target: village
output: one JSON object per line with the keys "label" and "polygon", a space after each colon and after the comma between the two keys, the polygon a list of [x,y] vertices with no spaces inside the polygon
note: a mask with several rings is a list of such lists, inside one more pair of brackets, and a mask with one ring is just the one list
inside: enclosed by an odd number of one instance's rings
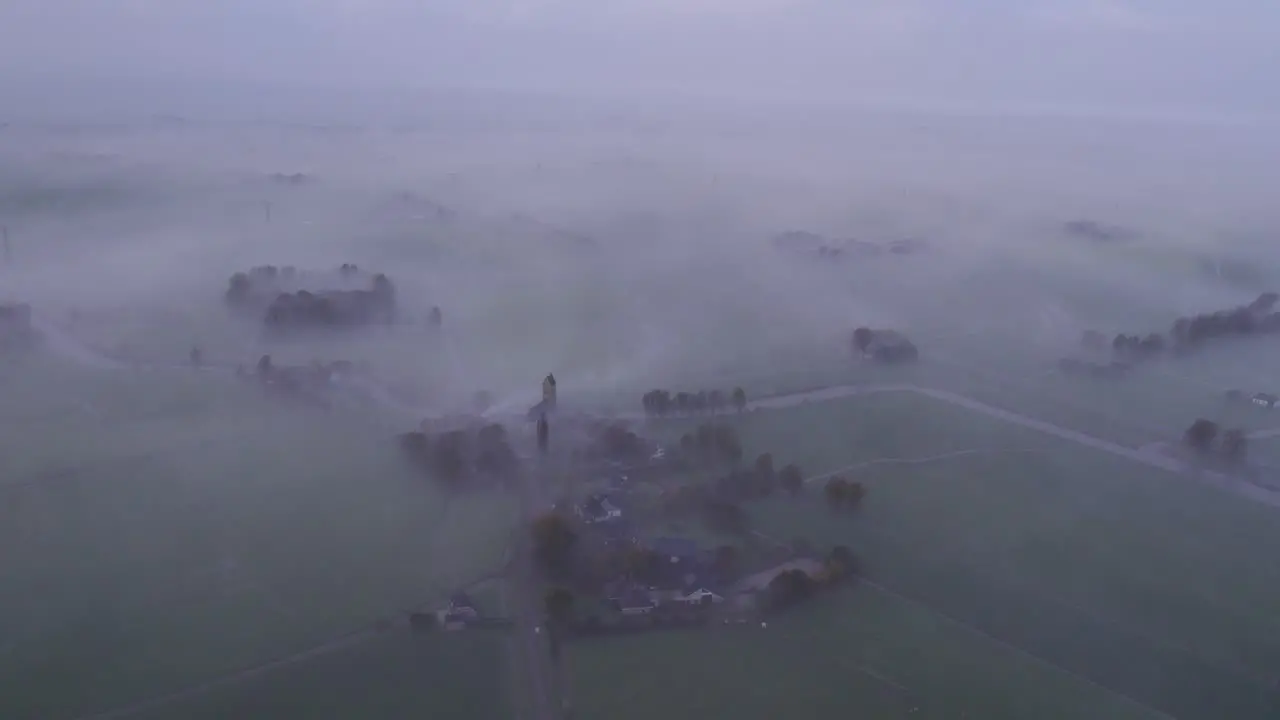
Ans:
{"label": "village", "polygon": [[[776,469],[767,452],[748,464],[730,418],[747,410],[743,390],[679,393],[652,391],[641,398],[648,419],[635,425],[654,434],[647,438],[626,422],[558,411],[554,376],[544,379],[542,399],[526,416],[537,421],[534,440],[539,451],[517,470],[531,486],[526,552],[531,556],[531,597],[541,597],[539,633],[545,626],[554,641],[685,627],[767,625],[767,616],[790,608],[857,575],[857,559],[848,547],[815,548],[803,543],[784,544],[751,529],[746,505],[775,495],[796,497],[805,490],[804,476],[795,465]],[[441,609],[413,615],[410,625],[417,632],[504,626],[510,622],[477,605],[465,591],[458,591]],[[654,398],[675,396],[732,398],[732,403],[690,404],[681,417],[695,417],[702,422],[676,440],[662,442],[655,418]],[[410,445],[425,467],[458,466],[454,459],[437,465],[429,448],[494,446],[507,440],[490,424],[478,432],[489,439],[473,443],[457,439],[457,428],[434,438],[416,438]],[[866,492],[859,483],[829,477],[823,490],[833,512],[854,510]]]}

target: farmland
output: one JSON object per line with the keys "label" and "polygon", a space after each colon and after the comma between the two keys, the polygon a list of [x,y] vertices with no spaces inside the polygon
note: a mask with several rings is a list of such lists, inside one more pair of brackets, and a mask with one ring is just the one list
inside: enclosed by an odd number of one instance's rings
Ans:
{"label": "farmland", "polygon": [[[404,468],[384,428],[359,415],[310,413],[266,401],[227,380],[189,373],[103,376],[101,372],[53,365],[14,372],[5,378],[12,414],[3,434],[4,522],[0,524],[0,608],[5,646],[0,658],[0,716],[68,718],[137,702],[302,651],[441,598],[455,588],[498,570],[516,511],[510,498],[479,494],[449,500],[432,485]],[[38,386],[39,398],[24,392]]]}
{"label": "farmland", "polygon": [[[864,463],[847,474],[869,487],[867,502],[853,515],[829,512],[814,489],[806,499],[762,501],[749,506],[759,532],[782,543],[802,539],[818,547],[846,543],[860,555],[866,582],[766,629],[714,631],[703,637],[664,635],[574,647],[576,701],[585,714],[690,717],[709,712],[772,717],[802,698],[817,698],[816,717],[843,716],[849,705],[822,699],[852,695],[871,716],[1092,717],[1267,718],[1280,711],[1280,617],[1273,600],[1280,592],[1280,565],[1266,549],[1280,541],[1280,522],[1272,509],[1178,476],[989,419],[918,396],[890,393],[749,414],[738,422],[749,453],[772,450],[778,463],[798,462],[811,474]],[[867,464],[878,458],[937,459],[928,462]],[[622,675],[631,679],[623,684],[604,680]]]}
{"label": "farmland", "polygon": [[428,642],[400,633],[384,636],[243,682],[137,715],[138,720],[201,719],[276,717],[345,720],[349,718],[396,718],[418,716],[474,718],[478,720],[505,720],[511,717],[504,650],[505,637],[499,633],[476,632],[445,635]]}

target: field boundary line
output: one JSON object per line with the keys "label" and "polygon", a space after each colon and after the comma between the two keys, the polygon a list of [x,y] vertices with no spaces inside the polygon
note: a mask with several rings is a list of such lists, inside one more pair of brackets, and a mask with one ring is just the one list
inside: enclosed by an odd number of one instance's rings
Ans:
{"label": "field boundary line", "polygon": [[1035,663],[1062,673],[1089,686],[1114,696],[1139,709],[1166,720],[1178,720],[1173,715],[1145,703],[1121,691],[1117,690],[1062,666],[1025,649],[994,636],[978,627],[963,621],[920,600],[902,594],[888,587],[869,579],[862,575],[855,575],[859,584],[868,586],[888,596],[921,608],[939,617],[956,626],[977,634],[1000,647]]}
{"label": "field boundary line", "polygon": [[837,469],[808,477],[803,480],[805,484],[816,482],[859,469],[879,465],[912,465],[923,464],[962,457],[980,455],[1029,454],[1049,454],[1047,449],[1006,449],[992,448],[990,449],[969,449],[949,452],[937,455],[917,458],[883,458],[851,464]]}

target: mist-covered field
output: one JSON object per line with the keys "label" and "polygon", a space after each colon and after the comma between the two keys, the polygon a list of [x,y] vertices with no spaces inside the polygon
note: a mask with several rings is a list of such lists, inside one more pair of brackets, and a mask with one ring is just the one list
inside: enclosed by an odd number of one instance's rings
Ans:
{"label": "mist-covered field", "polygon": [[[516,516],[514,497],[449,498],[401,464],[392,440],[414,420],[373,407],[322,414],[273,402],[224,373],[179,370],[193,344],[218,366],[252,365],[266,352],[278,362],[362,361],[424,414],[465,408],[478,390],[492,392],[500,408],[522,410],[537,399],[540,378],[554,371],[563,403],[637,412],[642,391],[744,387],[750,397],[853,382],[912,382],[940,387],[1131,446],[1173,438],[1200,415],[1258,430],[1280,425],[1265,412],[1224,409],[1223,391],[1280,391],[1274,337],[1230,340],[1195,357],[1144,366],[1109,386],[1054,375],[1056,359],[1076,349],[1082,331],[1164,333],[1178,316],[1234,307],[1280,285],[1275,139],[1262,129],[1184,123],[879,113],[808,126],[669,117],[656,129],[579,122],[570,130],[455,132],[406,128],[183,123],[68,128],[14,123],[0,131],[0,218],[10,245],[0,271],[0,302],[26,302],[58,342],[0,356],[0,717],[71,718],[122,707],[278,658],[444,597],[449,590],[497,571]],[[875,527],[848,531],[870,558],[916,583],[931,566],[1000,577],[1030,517],[1054,517],[1044,498],[1003,506],[998,499],[1043,482],[1077,504],[1136,474],[1155,499],[1165,492],[1147,468],[1106,467],[1057,449],[1052,464],[954,469],[959,478],[902,476],[878,469],[865,513]],[[934,449],[1014,443],[952,408],[878,398],[839,411],[794,409],[742,419],[746,441],[818,472],[894,454],[926,435]],[[399,292],[403,323],[341,335],[270,341],[255,321],[229,315],[221,299],[231,273],[266,263],[326,271],[347,262],[390,275]],[[1150,582],[1131,591],[1159,608],[1203,570],[1251,572],[1271,550],[1244,542],[1178,562],[1151,560],[1228,532],[1239,508],[1207,491],[1190,500],[1116,505],[1102,517],[1121,551],[1129,516],[1158,528],[1132,542],[1142,550],[1109,561],[1107,584],[1126,577],[1125,563],[1142,564]],[[857,325],[898,328],[918,343],[926,361],[913,370],[873,372],[849,364],[849,332]],[[850,609],[821,611],[857,627],[862,611],[933,639],[962,633],[892,601],[857,595]],[[833,243],[919,241],[916,252],[827,256],[777,247],[772,237],[790,229],[818,233]],[[1239,600],[1228,587],[1219,601],[1178,607],[1179,643],[1197,646]],[[946,560],[902,534],[881,542],[877,530],[901,522],[942,549],[1015,538],[1003,553]],[[987,648],[994,662],[1097,697],[1120,718],[1126,705]],[[575,687],[598,681],[623,689],[645,668],[595,663]],[[837,669],[824,688],[854,681],[835,643],[806,661]],[[1043,542],[1104,542],[1083,522]],[[1082,237],[1064,225],[1085,219],[1113,229],[1106,239]],[[1052,554],[1026,561],[1044,582],[1063,559]],[[1280,521],[1250,508],[1249,522],[1268,538]],[[711,644],[697,673],[740,651]],[[761,641],[765,658],[792,651],[781,636]],[[430,307],[442,308],[443,332],[427,331]],[[1191,697],[1177,717],[1208,717]],[[1032,700],[987,710],[1043,710]],[[1105,581],[1081,571],[1079,592]],[[1187,531],[1192,506],[1207,529]],[[939,585],[931,601],[957,597]],[[849,646],[869,641],[850,629]]]}

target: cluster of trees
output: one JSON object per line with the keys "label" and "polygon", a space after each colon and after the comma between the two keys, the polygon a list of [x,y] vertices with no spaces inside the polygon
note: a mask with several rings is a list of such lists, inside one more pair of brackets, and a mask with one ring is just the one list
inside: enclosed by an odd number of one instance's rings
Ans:
{"label": "cluster of trees", "polygon": [[354,289],[350,286],[360,277],[360,269],[354,264],[343,264],[337,271],[337,288],[310,290],[297,287],[303,282],[301,275],[295,267],[267,265],[256,267],[246,272],[238,272],[230,276],[224,298],[228,306],[239,311],[264,312],[263,321],[270,328],[275,330],[307,326],[316,327],[362,325],[391,322],[395,317],[396,297],[394,286],[386,275],[381,273],[374,275],[369,289]]}
{"label": "cluster of trees", "polygon": [[[1178,318],[1167,335],[1158,332],[1140,336],[1121,333],[1110,340],[1110,348],[1115,359],[1131,362],[1146,360],[1160,355],[1171,349],[1176,353],[1184,353],[1201,346],[1211,340],[1224,337],[1249,335],[1257,333],[1280,333],[1280,313],[1273,310],[1280,296],[1272,291],[1260,295],[1251,303],[1226,310]],[[1091,330],[1084,332],[1081,343],[1085,348],[1096,351],[1105,350],[1108,344],[1106,338],[1099,332]]]}
{"label": "cluster of trees", "polygon": [[857,576],[859,569],[857,558],[848,546],[834,546],[824,559],[822,570],[816,575],[812,575],[801,569],[791,569],[778,574],[768,585],[761,600],[761,609],[767,612],[776,612],[788,609],[813,597],[817,592],[825,587],[832,587],[837,583]]}
{"label": "cluster of trees", "polygon": [[680,440],[680,448],[682,455],[686,458],[707,466],[724,466],[735,467],[742,461],[743,451],[740,439],[735,429],[727,423],[702,423],[692,432],[684,434]]}
{"label": "cluster of trees", "polygon": [[1240,464],[1246,459],[1248,439],[1244,430],[1237,428],[1221,431],[1217,423],[1200,417],[1186,431],[1183,438],[1184,444],[1196,453],[1202,456],[1215,455],[1232,464]]}
{"label": "cluster of trees", "polygon": [[824,486],[824,497],[831,508],[837,510],[858,508],[866,494],[866,488],[861,482],[848,480],[838,475],[828,479]]}
{"label": "cluster of trees", "polygon": [[550,512],[535,518],[531,526],[533,556],[542,570],[552,577],[565,577],[570,568],[579,537],[570,520],[560,513]]}
{"label": "cluster of trees", "polygon": [[[623,424],[614,422],[602,425],[594,428],[587,444],[581,451],[586,458],[596,458],[626,463],[635,463],[644,461],[650,453],[650,443]],[[540,413],[539,418],[545,417],[545,413]]]}
{"label": "cluster of trees", "polygon": [[394,287],[386,275],[380,273],[374,276],[372,290],[336,290],[313,293],[304,289],[293,293],[280,293],[265,310],[264,324],[271,330],[283,330],[311,327],[361,326],[375,324],[386,324],[394,321],[396,310],[396,295]]}
{"label": "cluster of trees", "polygon": [[745,410],[747,403],[745,391],[740,387],[735,387],[730,393],[726,394],[718,390],[691,392],[684,391],[673,393],[667,390],[656,389],[645,393],[642,397],[642,404],[645,414],[651,416],[683,415],[721,412],[731,404],[739,412]]}
{"label": "cluster of trees", "polygon": [[915,362],[919,357],[918,348],[901,334],[891,330],[874,330],[867,327],[858,327],[852,332],[851,347],[855,354],[865,356],[869,355],[878,362],[894,364]]}
{"label": "cluster of trees", "polygon": [[481,426],[475,433],[465,429],[450,430],[434,435],[419,431],[404,433],[400,436],[400,446],[410,462],[450,489],[463,489],[478,479],[507,478],[519,470],[519,459],[510,445],[505,426],[497,423]]}

